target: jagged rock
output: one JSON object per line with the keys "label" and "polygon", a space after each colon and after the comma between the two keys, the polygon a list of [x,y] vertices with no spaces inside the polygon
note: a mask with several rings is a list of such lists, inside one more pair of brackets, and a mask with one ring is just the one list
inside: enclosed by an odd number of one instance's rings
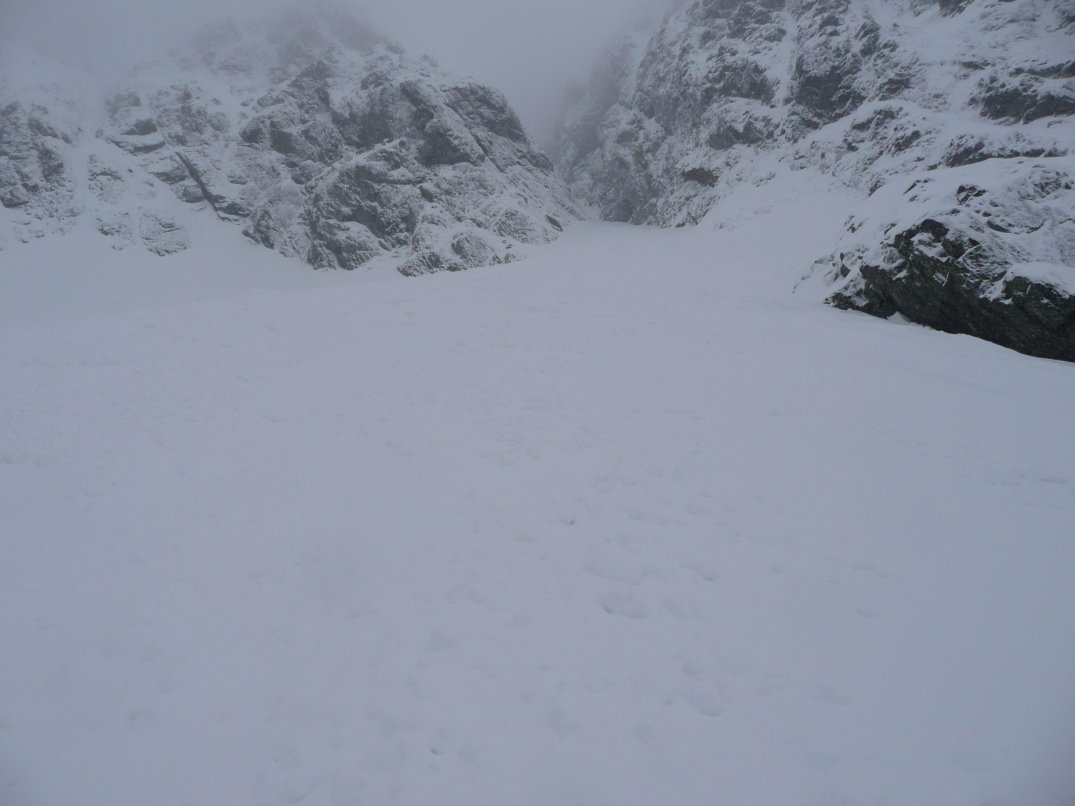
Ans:
{"label": "jagged rock", "polygon": [[509,261],[517,244],[553,240],[579,212],[547,159],[531,145],[519,121],[500,92],[472,82],[452,80],[427,61],[411,59],[338,8],[316,3],[247,26],[221,25],[203,34],[180,55],[135,71],[128,85],[113,92],[104,107],[107,125],[84,145],[92,152],[87,176],[70,176],[55,148],[47,113],[29,115],[14,103],[0,139],[0,199],[9,209],[45,203],[43,193],[65,191],[70,198],[82,182],[95,200],[96,228],[121,247],[140,241],[155,254],[171,254],[190,243],[179,213],[162,202],[169,194],[192,209],[239,225],[251,240],[319,267],[354,269],[381,255],[395,255],[408,273],[475,267]]}
{"label": "jagged rock", "polygon": [[75,197],[76,184],[70,165],[71,146],[79,134],[78,128],[71,122],[71,108],[57,97],[59,88],[45,87],[35,100],[29,103],[7,98],[0,92],[0,212],[6,210],[16,237],[23,241],[42,236],[51,231],[65,231],[78,213]]}
{"label": "jagged rock", "polygon": [[912,321],[949,332],[979,336],[1031,355],[1075,361],[1075,158],[990,160],[965,167],[922,173],[900,194],[894,185],[876,194],[850,223],[831,263],[836,265],[833,304],[884,317],[899,314]]}
{"label": "jagged rock", "polygon": [[189,241],[186,231],[171,218],[153,211],[144,211],[139,217],[139,235],[146,248],[157,255],[167,255],[182,251],[189,247]]}
{"label": "jagged rock", "polygon": [[959,136],[950,141],[943,155],[942,164],[947,167],[958,167],[972,164],[993,158],[1061,156],[1068,152],[1059,142],[1049,142],[1041,138],[1023,136],[1021,132],[1015,131],[1010,133],[1006,132],[1004,138],[996,138],[988,134]]}
{"label": "jagged rock", "polygon": [[[1068,72],[1069,63],[1039,70],[1037,75],[1029,74],[1019,75],[1021,71],[1015,71],[1008,77],[992,76],[982,84],[977,97],[983,116],[993,119],[1021,123],[1027,123],[1045,117],[1075,115],[1075,87],[1069,75],[1058,78],[1046,78],[1041,74]],[[1012,77],[1019,77],[1012,82]]]}
{"label": "jagged rock", "polygon": [[[796,51],[789,87],[790,100],[799,107],[799,113],[809,125],[831,122],[859,106],[867,97],[859,85],[864,60],[875,56],[879,53],[877,23],[868,17],[858,26],[848,25],[848,18],[853,16],[850,0],[814,0],[799,4],[797,11],[798,30],[795,39]],[[865,32],[862,36],[856,36],[856,31]]]}
{"label": "jagged rock", "polygon": [[[779,173],[812,168],[863,194],[883,199],[925,174],[940,187],[962,171],[1002,171],[1001,166],[1059,165],[1075,148],[1075,4],[990,0],[894,0],[882,4],[858,0],[694,0],[670,12],[649,36],[633,36],[611,53],[589,90],[567,117],[557,149],[559,169],[573,191],[607,219],[671,226],[697,222],[740,182],[763,183]],[[895,313],[946,330],[971,333],[1038,355],[1071,358],[1069,310],[1073,286],[1052,281],[1075,272],[1075,257],[1068,245],[1050,253],[1048,244],[1067,243],[1072,205],[1068,195],[1067,224],[1062,219],[1063,203],[1051,197],[1023,199],[1005,166],[1009,184],[992,189],[957,209],[951,198],[926,206],[898,194],[889,208],[870,201],[833,258],[818,263],[840,286],[832,302],[885,316]],[[1033,219],[1041,229],[1031,239],[1002,221]],[[902,206],[914,211],[897,229],[887,229]],[[1049,265],[1043,275],[1025,267]]]}
{"label": "jagged rock", "polygon": [[744,157],[761,149],[798,142],[814,131],[853,112],[867,102],[895,97],[912,82],[913,72],[901,59],[887,29],[882,29],[865,4],[852,0],[698,0],[670,14],[648,40],[637,36],[615,51],[588,93],[567,118],[557,150],[560,169],[574,191],[609,219],[670,225],[698,219],[719,195],[719,183],[694,182],[687,175],[738,176],[734,168]]}
{"label": "jagged rock", "polygon": [[[766,152],[790,165],[823,165],[850,183],[869,192],[896,175],[928,165],[951,165],[997,156],[1066,154],[1075,142],[1070,117],[1075,108],[1074,37],[1063,21],[1063,4],[1033,6],[996,0],[894,0],[881,6],[861,0],[696,0],[669,14],[650,36],[633,36],[613,52],[565,123],[556,149],[559,169],[575,193],[609,219],[672,225],[696,220]],[[700,169],[725,179],[713,184],[687,179]],[[942,39],[951,50],[942,61],[933,50]]]}

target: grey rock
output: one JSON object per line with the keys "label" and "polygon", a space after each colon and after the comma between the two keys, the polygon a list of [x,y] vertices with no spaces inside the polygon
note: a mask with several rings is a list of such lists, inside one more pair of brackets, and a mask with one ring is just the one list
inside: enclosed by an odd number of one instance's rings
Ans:
{"label": "grey rock", "polygon": [[[648,39],[634,39],[612,53],[588,92],[566,120],[557,150],[560,171],[577,195],[597,207],[604,217],[641,223],[678,224],[698,218],[720,193],[719,183],[695,182],[687,177],[703,170],[714,176],[733,176],[740,160],[756,151],[800,141],[815,130],[855,112],[865,103],[894,97],[917,81],[915,71],[901,56],[892,38],[871,16],[867,6],[854,0],[698,0],[670,14]],[[699,146],[704,144],[712,153],[700,157]]]}
{"label": "grey rock", "polygon": [[[92,152],[88,176],[73,176],[64,161],[63,132],[49,119],[55,100],[39,112],[28,112],[24,104],[5,104],[0,147],[0,201],[8,208],[44,207],[46,195],[73,197],[80,183],[90,191],[99,230],[122,248],[137,242],[156,254],[173,254],[191,243],[183,222],[190,215],[211,215],[237,225],[252,241],[322,268],[355,269],[380,256],[394,259],[410,274],[497,264],[509,260],[518,244],[553,240],[580,213],[546,157],[534,148],[503,96],[491,88],[446,76],[427,60],[413,59],[335,6],[316,2],[245,27],[224,25],[205,31],[183,52],[134,71],[127,86],[113,90],[104,106],[105,126],[83,144]],[[168,211],[169,195],[181,205]]]}
{"label": "grey rock", "polygon": [[42,236],[53,230],[66,232],[78,213],[75,197],[76,182],[70,165],[72,145],[79,135],[79,130],[71,121],[71,108],[61,99],[59,88],[47,87],[32,102],[25,102],[0,95],[0,207],[8,212],[16,238],[23,241]]}
{"label": "grey rock", "polygon": [[838,289],[830,301],[835,305],[885,317],[899,314],[912,321],[948,332],[978,336],[1031,355],[1075,361],[1075,218],[1075,160],[1063,158],[993,160],[960,168],[939,170],[919,176],[887,210],[882,202],[853,219],[833,261]]}
{"label": "grey rock", "polygon": [[[693,0],[675,9],[646,36],[632,36],[614,50],[565,120],[557,149],[558,169],[576,195],[608,219],[669,226],[695,223],[741,182],[765,183],[776,173],[809,169],[860,193],[876,221],[860,215],[833,255],[817,263],[837,287],[831,302],[884,316],[896,313],[934,327],[973,334],[1035,354],[1071,358],[1068,301],[1075,286],[1052,284],[1019,267],[1053,266],[1044,276],[1066,276],[1075,262],[1069,244],[1071,209],[1050,198],[1026,199],[1017,190],[1041,159],[1066,160],[1075,145],[1075,2],[1029,3],[998,0],[893,0],[882,7],[864,0]],[[900,196],[892,209],[871,204],[911,185],[910,178],[935,171],[939,185],[954,172],[1000,171],[1012,182],[988,190],[953,213],[954,197],[928,205]],[[1013,221],[1033,222],[1034,235],[1023,233]],[[900,206],[916,211],[910,218],[898,216]]]}
{"label": "grey rock", "polygon": [[1068,151],[1057,143],[1027,135],[1021,132],[1016,131],[999,138],[983,135],[960,135],[950,141],[943,155],[942,162],[945,167],[957,167],[973,164],[995,158],[1029,157],[1033,158],[1045,156],[1050,157],[1062,156]]}
{"label": "grey rock", "polygon": [[[996,0],[893,0],[891,18],[875,20],[871,5],[861,0],[695,0],[674,11],[647,36],[634,36],[610,53],[588,90],[567,117],[556,149],[558,169],[575,193],[609,219],[672,225],[698,219],[743,171],[736,169],[765,151],[803,166],[825,160],[856,186],[872,191],[896,174],[917,169],[919,163],[938,165],[994,156],[1061,154],[1071,150],[1071,131],[1023,133],[1003,124],[986,133],[990,121],[1024,124],[1072,115],[1075,110],[1075,83],[1071,78],[1075,35],[1062,33],[1065,5],[1033,7]],[[965,22],[966,41],[954,41],[949,59],[924,52],[914,27],[927,31],[948,17]],[[840,131],[885,104],[890,118],[851,133],[834,153],[826,133]],[[949,123],[953,114],[982,133],[983,147],[979,154],[956,144]],[[1039,37],[1050,47],[1009,55],[1009,40]],[[712,185],[684,178],[696,168],[727,179]]]}
{"label": "grey rock", "polygon": [[[1014,82],[1011,77],[1002,78],[994,75],[983,83],[978,96],[982,114],[988,118],[1013,122],[1026,123],[1046,117],[1075,115],[1075,81],[1043,78],[1039,75],[1019,74]],[[1066,70],[1067,64],[1054,66],[1053,70]]]}

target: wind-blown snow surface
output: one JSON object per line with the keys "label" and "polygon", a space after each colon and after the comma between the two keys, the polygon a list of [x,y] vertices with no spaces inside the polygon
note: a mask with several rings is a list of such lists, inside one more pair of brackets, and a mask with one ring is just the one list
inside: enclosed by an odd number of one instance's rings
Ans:
{"label": "wind-blown snow surface", "polygon": [[[513,266],[407,281],[388,271],[359,275],[311,273],[246,244],[158,260],[58,238],[7,251],[0,279],[0,526],[0,801],[6,806],[457,804],[1045,804],[1074,802],[1075,624],[1075,368],[1025,357],[984,342],[834,311],[786,291],[820,247],[837,235],[849,205],[789,188],[784,196],[745,188],[728,202],[740,219],[734,230],[656,231],[609,225],[583,226]],[[74,289],[93,293],[82,317],[57,300]],[[77,247],[81,266],[53,265]]]}

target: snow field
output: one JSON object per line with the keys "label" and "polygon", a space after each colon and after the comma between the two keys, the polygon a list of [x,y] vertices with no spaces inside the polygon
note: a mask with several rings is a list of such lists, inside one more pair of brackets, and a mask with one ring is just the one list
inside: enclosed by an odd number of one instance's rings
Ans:
{"label": "snow field", "polygon": [[[721,211],[736,228],[668,232],[586,224],[516,265],[408,281],[389,275],[285,274],[283,260],[261,250],[203,251],[181,265],[186,279],[147,276],[124,254],[99,274],[51,265],[48,245],[0,275],[8,326],[0,330],[0,789],[4,806],[472,804],[1038,804],[1075,802],[1068,762],[1075,746],[1075,586],[1075,375],[1070,365],[1028,358],[982,342],[830,310],[788,290],[843,223],[852,201],[803,191],[808,183],[781,194],[746,188]],[[94,299],[81,319],[58,301],[60,284]],[[33,304],[15,314],[12,288]]]}

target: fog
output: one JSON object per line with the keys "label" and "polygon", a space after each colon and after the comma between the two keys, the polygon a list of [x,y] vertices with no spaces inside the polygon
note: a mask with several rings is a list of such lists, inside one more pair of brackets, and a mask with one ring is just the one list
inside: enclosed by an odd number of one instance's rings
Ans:
{"label": "fog", "polygon": [[548,139],[565,90],[573,83],[585,82],[598,54],[619,34],[664,5],[664,0],[434,0],[399,0],[367,4],[367,14],[374,24],[411,48],[434,56],[449,70],[471,74],[505,91],[534,138],[542,142]]}
{"label": "fog", "polygon": [[[412,53],[430,54],[448,71],[473,76],[504,91],[537,141],[547,141],[567,87],[585,80],[597,56],[611,40],[631,26],[661,10],[670,0],[381,0],[340,0],[341,5],[350,5],[380,31],[403,44]],[[178,37],[221,16],[253,14],[282,5],[279,0],[117,0],[0,0],[0,69],[8,71],[33,69],[25,55],[33,49],[119,69],[172,45]]]}

